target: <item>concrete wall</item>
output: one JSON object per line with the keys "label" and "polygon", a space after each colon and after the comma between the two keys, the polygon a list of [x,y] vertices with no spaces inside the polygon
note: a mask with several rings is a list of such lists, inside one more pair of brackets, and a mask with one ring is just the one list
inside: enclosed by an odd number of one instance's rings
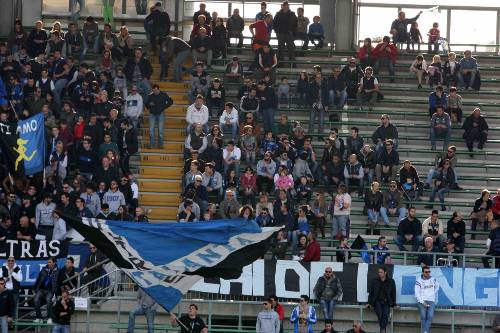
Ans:
{"label": "concrete wall", "polygon": [[22,13],[22,9],[21,0],[0,0],[0,22],[3,22],[0,25],[0,36],[7,36],[10,32],[14,24],[14,22],[17,17],[21,17]]}

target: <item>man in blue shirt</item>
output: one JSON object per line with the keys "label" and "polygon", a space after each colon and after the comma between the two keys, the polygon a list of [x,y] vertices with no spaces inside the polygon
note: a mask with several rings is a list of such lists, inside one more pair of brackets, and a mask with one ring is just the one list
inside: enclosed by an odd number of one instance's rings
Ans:
{"label": "man in blue shirt", "polygon": [[374,259],[374,263],[377,264],[391,264],[391,259],[389,251],[389,249],[386,244],[387,244],[387,241],[385,236],[380,236],[378,240],[378,243],[372,247],[372,250],[379,251],[385,251],[383,252],[375,252],[373,253]]}
{"label": "man in blue shirt", "polygon": [[[477,71],[477,60],[471,56],[471,51],[467,49],[464,53],[464,57],[459,61],[460,69],[459,67],[458,77],[459,83],[462,88],[471,90],[474,83]],[[468,77],[467,84],[465,81]]]}

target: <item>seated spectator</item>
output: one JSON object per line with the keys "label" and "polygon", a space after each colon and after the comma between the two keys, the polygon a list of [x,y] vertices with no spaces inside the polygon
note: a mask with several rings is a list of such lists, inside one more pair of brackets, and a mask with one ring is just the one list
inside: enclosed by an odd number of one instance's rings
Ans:
{"label": "seated spectator", "polygon": [[420,221],[416,217],[416,207],[410,207],[408,211],[408,216],[399,222],[396,236],[395,241],[400,251],[407,251],[406,244],[412,244],[412,251],[416,252],[422,243],[422,226]]}
{"label": "seated spectator", "polygon": [[487,140],[488,134],[488,124],[485,118],[481,113],[480,108],[475,108],[473,112],[466,118],[462,127],[464,130],[463,139],[464,137],[469,153],[470,151],[470,157],[473,157],[473,149],[474,141],[478,141],[478,149],[482,150]]}
{"label": "seated spectator", "polygon": [[399,171],[399,182],[401,185],[403,190],[410,200],[418,200],[420,195],[422,194],[422,185],[421,185],[418,173],[416,169],[409,160],[405,160],[402,167]]}
{"label": "seated spectator", "polygon": [[389,249],[387,246],[387,240],[385,236],[379,236],[378,240],[376,245],[373,245],[372,250],[376,251],[378,251],[373,253],[373,258],[372,262],[375,264],[382,265],[386,264],[389,265],[392,263],[391,255],[390,254]]}
{"label": "seated spectator", "polygon": [[[194,215],[193,220],[194,221],[198,221],[200,217],[200,208],[197,203],[190,199],[184,199],[179,205],[177,212],[177,221],[179,221],[179,214],[186,210],[189,206],[191,206],[189,210]],[[186,214],[187,216],[187,211]]]}
{"label": "seated spectator", "polygon": [[359,48],[357,55],[357,59],[358,58],[361,65],[362,69],[364,69],[369,66],[372,67],[375,65],[375,61],[373,53],[374,48],[373,47],[371,38],[365,38],[363,42],[363,46]]}
{"label": "seated spectator", "polygon": [[423,80],[427,72],[427,63],[422,55],[417,55],[415,60],[414,60],[410,66],[410,72],[416,74],[418,82],[418,89],[421,89]]}
{"label": "seated spectator", "polygon": [[275,189],[278,190],[282,190],[286,191],[288,195],[292,195],[291,194],[294,189],[294,181],[292,176],[288,173],[288,169],[284,166],[280,166],[277,173],[274,176],[274,181]]}
{"label": "seated spectator", "polygon": [[243,67],[241,63],[240,64],[239,59],[237,56],[233,56],[231,61],[226,67],[226,69],[224,74],[225,78],[225,81],[229,83],[240,83],[243,76]]}
{"label": "seated spectator", "polygon": [[196,216],[193,211],[193,207],[194,203],[191,199],[188,199],[184,200],[184,210],[179,213],[178,212],[177,218],[178,222],[192,222],[197,220]]}
{"label": "seated spectator", "polygon": [[[256,219],[256,223],[262,228],[262,227],[266,227],[273,226],[274,224],[274,220],[270,214],[268,209],[263,207]],[[287,246],[288,248],[288,243]]]}
{"label": "seated spectator", "polygon": [[437,193],[441,204],[441,211],[447,211],[446,207],[444,204],[444,198],[445,194],[449,192],[450,188],[456,188],[456,183],[454,171],[449,160],[445,160],[442,169],[438,172],[436,178],[435,176],[434,182],[429,200],[430,204],[425,207],[431,209],[433,208],[432,201],[433,203]]}
{"label": "seated spectator", "polygon": [[[445,153],[438,154],[435,159],[435,166],[429,170],[426,182],[423,188],[429,189],[433,181],[437,176],[439,172],[442,168],[445,160],[449,160],[454,171],[457,166],[457,161],[458,161],[456,153],[456,146],[449,146],[447,152]],[[461,189],[457,184],[455,189]],[[457,177],[456,172],[454,177],[458,178]],[[457,179],[455,179],[455,183],[457,183]]]}
{"label": "seated spectator", "polygon": [[115,215],[115,220],[120,221],[132,221],[133,219],[133,218],[128,212],[128,207],[124,205],[122,206],[120,206],[116,214]]}
{"label": "seated spectator", "polygon": [[27,40],[27,44],[28,52],[31,57],[35,57],[42,53],[44,53],[47,45],[48,37],[47,31],[43,29],[43,21],[35,21],[35,27],[28,35]]}
{"label": "seated spectator", "polygon": [[416,22],[419,17],[422,13],[421,10],[415,17],[411,18],[406,18],[406,15],[404,11],[399,11],[398,18],[393,21],[391,25],[390,33],[392,34],[393,38],[393,42],[402,46],[406,43],[407,45],[407,50],[409,51],[409,37],[407,26]]}
{"label": "seated spectator", "polygon": [[439,213],[437,210],[433,210],[430,217],[424,220],[422,224],[422,235],[425,240],[429,237],[433,240],[434,244],[438,249],[442,249],[444,244],[445,239],[444,234],[444,228],[442,223],[439,219]]}
{"label": "seated spectator", "polygon": [[211,129],[207,136],[207,144],[209,148],[212,145],[216,139],[222,139],[220,140],[224,141],[224,136],[221,130],[220,129],[219,125],[215,124],[211,127]]}
{"label": "seated spectator", "polygon": [[199,30],[198,35],[191,40],[192,52],[192,59],[193,63],[204,63],[208,69],[210,69],[212,60],[213,53],[212,48],[212,40],[210,36],[205,28],[201,27]]}
{"label": "seated spectator", "polygon": [[452,239],[448,239],[444,241],[444,248],[439,250],[445,253],[447,255],[440,255],[438,259],[437,260],[437,265],[439,266],[454,267],[458,267],[460,263],[460,256],[456,255],[458,252],[455,247],[454,240]]}
{"label": "seated spectator", "polygon": [[203,155],[203,158],[210,162],[211,162],[215,165],[215,169],[219,171],[219,172],[223,170],[223,150],[222,148],[223,144],[223,140],[220,138],[215,138],[210,146],[209,145]]}
{"label": "seated spectator", "polygon": [[246,166],[245,172],[240,178],[240,182],[243,198],[243,204],[251,204],[253,208],[254,205],[255,207],[256,201],[257,188],[256,181],[257,179],[252,168],[250,166]]}
{"label": "seated spectator", "polygon": [[190,42],[192,42],[196,37],[200,35],[200,30],[205,29],[205,35],[207,36],[211,36],[212,32],[210,25],[211,18],[208,12],[205,14],[201,14],[197,16],[197,19],[194,23],[193,28],[190,35]]}
{"label": "seated spectator", "polygon": [[240,101],[240,113],[248,115],[249,113],[252,114],[253,118],[257,117],[257,115],[259,111],[259,106],[260,106],[258,97],[257,96],[257,88],[253,85],[249,90],[248,94],[242,97]]}
{"label": "seated spectator", "polygon": [[383,203],[383,195],[380,190],[380,184],[375,181],[371,184],[371,188],[366,190],[365,195],[365,207],[368,217],[368,222],[367,222],[369,229],[368,228],[369,233],[372,233],[374,228],[378,226],[378,221],[380,213],[381,208]]}
{"label": "seated spectator", "polygon": [[337,110],[341,110],[345,106],[347,99],[347,91],[346,89],[347,85],[346,78],[341,73],[341,67],[335,67],[332,70],[332,74],[328,78],[329,100],[330,105],[335,105]]}
{"label": "seated spectator", "polygon": [[347,137],[346,142],[346,148],[347,156],[354,154],[358,155],[358,161],[359,159],[359,155],[361,152],[363,148],[364,144],[364,139],[360,136],[358,127],[353,126],[350,130],[350,135]]}
{"label": "seated spectator", "polygon": [[330,209],[331,214],[332,218],[332,239],[335,239],[341,236],[348,236],[347,229],[349,221],[349,217],[351,209],[351,197],[347,191],[347,187],[342,183],[337,189],[337,194],[332,202]]}
{"label": "seated spectator", "polygon": [[396,179],[397,167],[399,164],[399,153],[395,150],[393,140],[389,139],[385,141],[385,149],[383,149],[377,162],[376,169],[376,175],[377,179],[381,182],[388,182]]}
{"label": "seated spectator", "polygon": [[191,184],[195,182],[195,176],[198,175],[202,175],[202,174],[199,170],[199,164],[197,160],[192,160],[190,166],[190,170],[184,175],[183,184],[184,189],[186,186]]}
{"label": "seated spectator", "polygon": [[324,44],[324,28],[322,24],[320,22],[320,16],[317,15],[313,17],[313,22],[310,26],[309,24],[308,35],[309,41],[314,45],[316,49],[322,49]]}
{"label": "seated spectator", "polygon": [[459,82],[458,78],[458,74],[460,71],[460,65],[458,61],[456,59],[456,54],[453,52],[449,52],[448,55],[447,59],[444,64],[443,67],[444,85],[445,83],[448,87],[453,86],[457,86]]}
{"label": "seated spectator", "polygon": [[221,81],[215,77],[207,91],[206,99],[208,108],[210,112],[210,116],[220,116],[224,108],[225,102],[225,89]]}
{"label": "seated spectator", "polygon": [[457,88],[452,86],[449,90],[448,101],[448,106],[446,110],[449,115],[450,115],[452,123],[456,123],[461,124],[462,122],[462,108],[463,104],[461,95],[457,94]]}
{"label": "seated spectator", "polygon": [[200,209],[200,212],[205,212],[208,206],[208,197],[206,187],[202,185],[202,180],[203,178],[200,174],[195,177],[195,182],[189,185],[185,188],[183,192],[182,197],[193,200],[196,204],[197,203]]}
{"label": "seated spectator", "polygon": [[427,237],[426,239],[425,237],[424,245],[420,251],[419,255],[418,253],[417,265],[426,266],[435,266],[436,264],[437,257],[436,253],[440,252],[439,251],[439,250],[434,244],[432,237]]}
{"label": "seated spectator", "polygon": [[29,216],[24,215],[20,217],[19,221],[19,225],[17,233],[17,240],[31,241],[35,240],[35,238],[37,234],[37,228],[35,224],[31,223],[28,217]]}
{"label": "seated spectator", "polygon": [[298,237],[298,242],[297,246],[293,249],[292,253],[293,255],[292,259],[297,261],[301,261],[304,259],[306,251],[308,246],[307,235],[303,234],[299,234]]}
{"label": "seated spectator", "polygon": [[103,198],[103,203],[107,203],[111,212],[115,214],[118,210],[119,206],[124,205],[126,204],[124,195],[123,194],[119,189],[117,180],[112,180],[110,183],[110,187],[109,189],[105,194]]}
{"label": "seated spectator", "polygon": [[203,69],[203,63],[196,61],[194,70],[191,72],[190,77],[191,85],[189,93],[190,101],[196,103],[195,97],[198,100],[198,95],[205,96],[207,95],[207,92],[211,82],[211,78],[209,74]]}
{"label": "seated spectator", "polygon": [[358,160],[356,154],[350,154],[348,162],[345,166],[344,173],[344,177],[345,183],[348,188],[350,192],[352,191],[354,186],[358,186],[358,196],[361,197],[363,196],[364,186],[364,170],[361,163]]}
{"label": "seated spectator", "polygon": [[240,179],[237,177],[236,172],[233,168],[225,175],[224,184],[224,190],[225,190],[229,189],[234,191],[235,197],[236,197],[239,191],[239,183]]}
{"label": "seated spectator", "polygon": [[337,155],[333,155],[331,160],[326,165],[326,172],[324,178],[325,183],[328,193],[332,194],[337,191],[337,189],[340,185],[344,183],[344,176],[345,166],[341,158]]}
{"label": "seated spectator", "polygon": [[277,170],[275,161],[272,158],[272,154],[270,151],[266,151],[262,160],[259,160],[257,164],[257,186],[258,192],[265,192],[270,193],[274,186],[274,176]]}
{"label": "seated spectator", "polygon": [[379,93],[379,88],[378,79],[373,76],[373,71],[372,67],[366,67],[364,76],[361,78],[360,83],[358,90],[358,104],[361,111],[365,103],[368,103],[369,111],[372,111],[375,103],[377,100]]}
{"label": "seated spectator", "polygon": [[228,38],[228,45],[232,44],[230,42],[231,38],[238,38],[238,41],[237,48],[241,48],[243,45],[243,32],[245,25],[243,18],[239,15],[239,9],[235,8],[233,12],[232,16],[228,18],[227,22]]}
{"label": "seated spectator", "polygon": [[438,55],[434,55],[432,59],[432,63],[430,64],[429,65],[427,69],[428,81],[430,89],[432,89],[436,85],[442,85],[443,83],[443,68],[440,56]]}
{"label": "seated spectator", "polygon": [[191,133],[192,127],[196,124],[201,124],[205,133],[209,132],[208,122],[209,120],[209,111],[206,105],[203,104],[204,100],[203,95],[198,94],[193,104],[192,104],[187,108],[186,119],[187,124],[186,133],[187,134]]}
{"label": "seated spectator", "polygon": [[487,251],[485,255],[482,259],[484,268],[490,268],[490,262],[489,264],[490,257],[485,256],[492,256],[495,261],[495,267],[496,269],[500,268],[500,227],[498,226],[498,222],[493,220],[491,224],[491,230],[488,236],[486,243]]}
{"label": "seated spectator", "polygon": [[363,329],[360,321],[354,321],[352,327],[352,329],[347,330],[346,333],[366,333]]}
{"label": "seated spectator", "polygon": [[299,156],[296,160],[293,167],[293,178],[296,182],[297,181],[302,177],[306,177],[307,180],[312,181],[314,180],[312,171],[311,170],[307,161],[308,156],[307,152],[303,151],[302,151]]}
{"label": "seated spectator", "polygon": [[301,176],[296,183],[295,187],[295,191],[296,195],[295,200],[300,204],[308,204],[311,199],[312,193],[312,188],[311,183],[306,176]]}
{"label": "seated spectator", "polygon": [[362,149],[357,153],[358,159],[362,164],[364,177],[364,182],[371,183],[374,177],[376,165],[376,154],[371,148],[369,144],[365,144]]}
{"label": "seated spectator", "polygon": [[437,85],[432,93],[429,94],[429,117],[431,117],[435,113],[438,106],[442,106],[443,110],[447,108],[448,104],[448,97],[444,91],[443,87],[441,85]]}
{"label": "seated spectator", "polygon": [[208,194],[212,193],[217,195],[217,199],[222,198],[222,192],[223,180],[222,176],[219,171],[215,170],[215,164],[210,162],[205,164],[204,171],[202,175],[202,185],[206,187],[206,190]]}
{"label": "seated spectator", "polygon": [[235,199],[235,193],[231,190],[226,190],[225,195],[225,199],[221,201],[219,208],[220,216],[224,219],[234,219],[238,217],[239,215],[239,211],[241,207],[240,203]]}
{"label": "seated spectator", "polygon": [[127,58],[133,56],[134,41],[132,35],[130,34],[127,26],[124,25],[120,27],[120,31],[118,35],[117,36],[117,40],[118,42],[116,47],[118,51],[120,54],[119,59]]}
{"label": "seated spectator", "polygon": [[239,181],[240,165],[241,156],[241,152],[240,148],[236,147],[234,141],[229,141],[226,146],[223,150],[224,170],[224,175],[227,176],[230,170],[234,170],[236,174],[237,181]]}
{"label": "seated spectator", "polygon": [[464,253],[465,242],[466,228],[465,223],[460,212],[454,211],[452,217],[448,220],[447,227],[447,239],[452,240],[456,249],[458,253]]}
{"label": "seated spectator", "polygon": [[473,58],[470,50],[466,50],[464,53],[464,57],[459,61],[459,70],[457,74],[457,77],[461,88],[464,89],[471,90],[475,86],[475,82],[478,71],[478,67],[477,60]]}
{"label": "seated spectator", "polygon": [[391,139],[396,150],[398,146],[398,131],[395,125],[391,123],[389,115],[383,114],[381,117],[381,123],[374,132],[372,136],[372,140],[376,147],[376,154],[378,159],[384,149],[384,145],[387,139]]}
{"label": "seated spectator", "polygon": [[377,76],[381,67],[382,66],[386,66],[388,69],[390,77],[390,82],[393,83],[394,81],[394,66],[396,62],[397,52],[397,48],[394,44],[390,42],[389,36],[384,36],[383,41],[376,46],[373,51],[373,55],[375,59],[375,64],[374,71]]}
{"label": "seated spectator", "polygon": [[265,44],[262,48],[258,50],[256,55],[257,59],[257,63],[258,65],[256,73],[256,78],[259,80],[263,79],[267,75],[269,75],[271,79],[271,83],[275,81],[275,69],[278,64],[278,62],[276,54],[269,44]]}
{"label": "seated spectator", "polygon": [[495,220],[499,220],[500,218],[500,187],[497,191],[496,195],[492,198],[492,205],[491,210],[493,214],[493,219]]}
{"label": "seated spectator", "polygon": [[364,75],[364,71],[361,66],[357,65],[356,58],[350,58],[349,63],[342,69],[341,74],[347,81],[347,90],[348,98],[356,98],[357,96],[359,82]]}
{"label": "seated spectator", "polygon": [[312,232],[310,232],[307,236],[307,246],[302,261],[305,262],[311,262],[320,261],[321,259],[321,251],[319,242],[316,239],[316,234]]}
{"label": "seated spectator", "polygon": [[243,130],[243,134],[240,139],[240,143],[241,149],[244,155],[247,167],[250,167],[255,164],[257,152],[258,152],[258,146],[257,137],[255,134],[251,125],[245,125]]}
{"label": "seated spectator", "polygon": [[344,140],[338,136],[338,129],[333,127],[330,131],[330,134],[328,138],[324,140],[325,145],[323,151],[321,161],[322,170],[325,171],[326,169],[326,164],[332,159],[333,155],[337,155],[342,159],[344,155],[345,147]]}
{"label": "seated spectator", "polygon": [[238,134],[238,112],[234,106],[233,102],[226,102],[225,105],[224,110],[221,115],[219,119],[219,125],[222,130],[226,131],[230,130],[232,134],[232,139],[237,142]]}
{"label": "seated spectator", "polygon": [[448,113],[444,112],[444,107],[440,105],[435,107],[435,111],[431,118],[430,131],[431,149],[436,151],[436,139],[443,139],[443,150],[447,149],[451,135],[451,121],[450,117]]}
{"label": "seated spectator", "polygon": [[475,201],[473,210],[471,214],[471,231],[477,231],[477,224],[482,225],[484,231],[488,231],[488,224],[487,215],[491,210],[493,203],[492,199],[490,197],[490,191],[484,189],[481,193],[481,197],[477,198]]}
{"label": "seated spectator", "polygon": [[185,140],[185,153],[191,153],[195,152],[198,154],[202,154],[206,151],[208,144],[208,140],[203,131],[203,127],[200,123],[194,124],[194,131],[190,132],[187,136]]}
{"label": "seated spectator", "polygon": [[[98,216],[98,212],[102,210],[100,208],[94,215],[92,212],[87,206],[86,208],[86,201],[80,197],[75,200],[75,206],[76,208],[75,215],[81,218],[90,218]],[[108,208],[109,210],[109,206],[108,204]]]}
{"label": "seated spectator", "polygon": [[80,61],[82,61],[85,55],[83,52],[84,48],[83,36],[76,23],[71,21],[68,25],[68,30],[65,35],[66,47],[66,51],[68,56],[74,56],[75,58],[79,57]]}
{"label": "seated spectator", "polygon": [[283,230],[279,230],[277,234],[276,238],[272,244],[270,250],[274,259],[277,260],[284,260],[286,257],[286,253],[288,249],[289,246],[287,238],[285,233]]}

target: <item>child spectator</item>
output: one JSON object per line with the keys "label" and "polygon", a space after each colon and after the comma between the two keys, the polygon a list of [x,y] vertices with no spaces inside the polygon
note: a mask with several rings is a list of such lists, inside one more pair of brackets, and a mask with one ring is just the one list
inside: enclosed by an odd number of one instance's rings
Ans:
{"label": "child spectator", "polygon": [[434,55],[433,58],[432,62],[429,66],[427,70],[430,89],[433,89],[434,85],[441,85],[443,81],[443,67],[441,61],[441,59],[439,55]]}
{"label": "child spectator", "polygon": [[320,22],[320,16],[314,16],[313,18],[313,22],[309,27],[309,34],[308,32],[310,42],[317,48],[323,48],[324,38],[324,30],[323,26]]}
{"label": "child spectator", "polygon": [[296,201],[300,204],[307,204],[310,202],[312,195],[312,188],[306,176],[302,176],[299,180],[295,187],[296,191]]}
{"label": "child spectator", "polygon": [[245,125],[243,130],[244,134],[240,137],[240,144],[242,152],[244,155],[247,167],[251,166],[255,163],[256,159],[256,153],[258,149],[257,137],[253,132],[253,127],[250,125]]}
{"label": "child spectator", "polygon": [[457,94],[457,88],[455,87],[450,87],[449,91],[448,100],[448,105],[447,112],[450,116],[453,123],[456,123],[461,124],[462,120],[462,106],[463,104],[461,95]]}
{"label": "child spectator", "polygon": [[428,69],[427,63],[422,55],[417,55],[416,59],[413,62],[410,67],[410,72],[415,73],[417,77],[418,83],[418,89],[422,89],[422,82],[424,77],[427,73],[427,67]]}
{"label": "child spectator", "polygon": [[123,66],[117,66],[116,68],[116,72],[115,77],[113,81],[114,87],[120,91],[122,95],[122,98],[126,98],[128,94],[127,87],[127,83],[125,75],[124,76]]}
{"label": "child spectator", "polygon": [[207,91],[206,99],[207,101],[207,106],[209,110],[211,118],[213,115],[220,116],[224,107],[225,99],[225,89],[222,84],[219,78],[214,78],[210,86]]}
{"label": "child spectator", "polygon": [[443,78],[445,83],[449,88],[451,85],[456,86],[458,83],[458,74],[460,71],[460,67],[459,63],[456,59],[456,55],[453,51],[448,53],[448,58],[444,64],[443,69]]}
{"label": "child spectator", "polygon": [[427,35],[428,35],[428,53],[432,53],[432,47],[434,48],[433,53],[438,53],[439,49],[440,30],[438,29],[439,25],[436,21],[434,24],[433,22],[433,26],[429,31]]}
{"label": "child spectator", "polygon": [[289,105],[289,98],[290,88],[287,77],[282,77],[281,82],[278,87],[278,94],[279,102],[285,104]]}
{"label": "child spectator", "polygon": [[[416,43],[419,51],[420,51],[420,43],[422,43],[423,39],[420,31],[418,27],[418,24],[415,20],[411,25],[409,43],[412,42],[411,43],[412,48],[413,52],[415,49],[414,47]],[[409,50],[409,44],[407,46],[407,50]]]}
{"label": "child spectator", "polygon": [[305,106],[306,104],[306,96],[308,88],[308,77],[306,71],[301,71],[299,75],[299,77],[297,81],[297,105],[301,106]]}
{"label": "child spectator", "polygon": [[264,153],[269,151],[270,152],[274,155],[276,151],[278,148],[278,146],[273,136],[273,132],[271,131],[267,131],[264,138],[261,143],[260,150],[260,155],[264,155]]}

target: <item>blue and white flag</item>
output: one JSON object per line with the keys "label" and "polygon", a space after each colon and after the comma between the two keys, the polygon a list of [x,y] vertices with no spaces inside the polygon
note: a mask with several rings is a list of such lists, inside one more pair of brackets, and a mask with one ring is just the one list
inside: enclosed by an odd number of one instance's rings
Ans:
{"label": "blue and white flag", "polygon": [[227,279],[238,278],[242,272],[243,267],[250,264],[259,258],[266,252],[270,238],[280,228],[260,228],[256,223],[242,220],[219,220],[207,222],[175,223],[163,223],[153,224],[118,221],[110,221],[91,219],[82,219],[60,213],[62,218],[85,238],[94,245],[129,276],[157,302],[168,311],[173,309],[192,286],[204,277],[217,277]]}

